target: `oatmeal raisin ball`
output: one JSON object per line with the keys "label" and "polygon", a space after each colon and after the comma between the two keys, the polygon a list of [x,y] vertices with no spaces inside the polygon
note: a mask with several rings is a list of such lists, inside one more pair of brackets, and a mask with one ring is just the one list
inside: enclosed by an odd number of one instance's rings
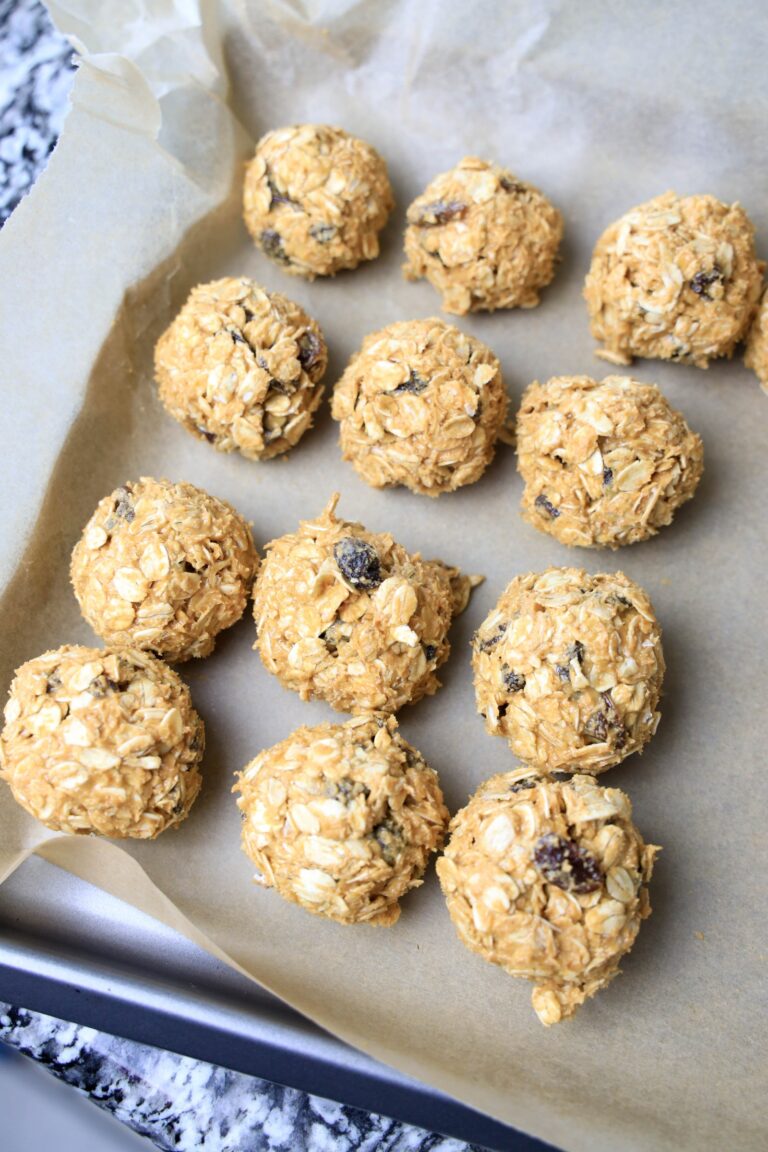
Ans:
{"label": "oatmeal raisin ball", "polygon": [[585,376],[565,376],[531,384],[524,394],[517,421],[518,468],[526,484],[521,505],[524,517],[533,525],[568,545],[615,548],[647,539],[671,521],[677,508],[693,496],[703,472],[702,440],[690,430],[681,414],[672,408],[657,387],[623,376],[608,376],[601,383]]}
{"label": "oatmeal raisin ball", "polygon": [[312,279],[352,268],[379,255],[379,234],[395,204],[384,160],[368,143],[334,126],[305,124],[272,130],[258,142],[255,155],[246,172],[244,191],[244,219],[257,246],[286,272]]}
{"label": "oatmeal raisin ball", "polygon": [[538,189],[522,181],[507,170],[469,156],[451,170],[436,177],[408,209],[403,273],[408,280],[426,278],[441,295],[443,310],[460,315],[473,311],[536,306],[539,302],[539,290],[549,284],[554,275],[563,228],[562,215]]}
{"label": "oatmeal raisin ball", "polygon": [[630,210],[603,233],[596,246],[584,289],[594,337],[605,344],[595,355],[617,365],[630,365],[633,356],[674,360],[706,368],[711,358],[731,355],[736,344],[745,337],[761,291],[763,265],[755,257],[753,225],[739,203],[729,205],[707,195],[680,197],[670,191]]}
{"label": "oatmeal raisin ball", "polygon": [[313,913],[344,923],[393,924],[400,916],[399,900],[407,891],[420,885],[430,854],[441,847],[449,816],[435,771],[426,765],[422,756],[399,735],[395,717],[361,716],[342,724],[326,723],[313,728],[301,727],[287,739],[261,753],[242,771],[234,790],[240,792],[238,803],[243,815],[242,847],[258,870],[257,882]]}
{"label": "oatmeal raisin ball", "polygon": [[758,310],[752,323],[748,334],[744,364],[755,372],[764,390],[768,390],[768,288],[763,294]]}
{"label": "oatmeal raisin ball", "polygon": [[331,415],[340,422],[340,438],[343,454],[367,482],[375,487],[402,485],[417,493],[435,496],[478,480],[493,458],[496,442],[506,420],[507,398],[498,360],[486,346],[439,319],[397,322],[368,336],[335,387]]}
{"label": "oatmeal raisin ball", "polygon": [[193,708],[189,690],[174,671],[151,654],[135,648],[100,649],[66,645],[25,663],[18,669],[5,706],[5,725],[0,736],[0,776],[8,782],[16,802],[52,830],[79,834],[94,833],[113,838],[151,839],[186,818],[202,784],[198,768],[205,747],[203,722]]}
{"label": "oatmeal raisin ball", "polygon": [[71,580],[83,615],[95,632],[108,643],[148,649],[175,663],[211,654],[217,634],[237,622],[244,613],[258,558],[248,524],[230,505],[191,485],[144,477],[117,489],[99,503],[72,554]]}
{"label": "oatmeal raisin ball", "polygon": [[251,279],[228,278],[197,286],[176,318],[159,340],[155,351],[155,371],[161,401],[170,414],[197,438],[206,440],[221,452],[237,451],[251,460],[266,460],[290,450],[310,427],[323,393],[322,381],[327,365],[327,348],[320,327],[293,301],[277,292],[268,292]]}
{"label": "oatmeal raisin ball", "polygon": [[265,559],[254,587],[254,615],[257,627],[256,647],[267,670],[304,699],[320,697],[337,710],[361,713],[380,710],[391,713],[436,691],[440,684],[434,672],[447,660],[450,649],[447,634],[452,620],[466,606],[470,590],[480,579],[463,575],[439,561],[423,561],[418,553],[411,555],[387,533],[371,533],[359,524],[338,519],[334,513],[339,498],[336,493],[318,519],[301,523],[297,533],[279,538],[267,546]]}
{"label": "oatmeal raisin ball", "polygon": [[473,663],[477,706],[490,733],[505,737],[516,756],[543,774],[560,770],[601,772],[643,748],[657,728],[660,717],[657,708],[665,669],[660,628],[646,593],[621,573],[591,575],[577,568],[551,568],[543,572],[519,576],[510,583],[473,638]]}
{"label": "oatmeal raisin ball", "polygon": [[658,847],[646,844],[633,823],[630,799],[620,790],[601,787],[591,775],[578,775],[564,782],[538,777],[525,767],[487,780],[451,822],[449,844],[436,866],[450,914],[462,942],[473,952],[512,975],[533,981],[532,1004],[540,1020],[547,1026],[572,1016],[579,1006],[618,975],[620,958],[631,949],[643,920],[651,914],[647,888]]}

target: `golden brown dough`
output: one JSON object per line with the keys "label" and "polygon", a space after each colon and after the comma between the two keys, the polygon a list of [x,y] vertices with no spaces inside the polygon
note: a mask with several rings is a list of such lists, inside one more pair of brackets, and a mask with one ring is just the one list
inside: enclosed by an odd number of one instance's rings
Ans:
{"label": "golden brown dough", "polygon": [[584,287],[593,336],[605,345],[595,354],[615,365],[630,365],[633,356],[669,359],[706,368],[711,358],[731,355],[736,344],[744,338],[755,311],[762,286],[763,265],[755,256],[753,225],[739,203],[728,205],[707,194],[681,197],[670,191],[634,208],[610,226],[598,240]]}
{"label": "golden brown dough", "polygon": [[702,440],[690,430],[681,414],[673,409],[657,387],[625,376],[610,376],[599,382],[585,376],[565,376],[531,384],[523,396],[516,427],[518,468],[526,484],[521,504],[524,517],[534,526],[568,545],[615,548],[647,539],[671,522],[676,510],[693,496],[704,469]]}
{"label": "golden brown dough", "polygon": [[155,352],[155,369],[160,398],[168,412],[198,439],[204,439],[220,452],[238,451],[251,460],[266,460],[289,451],[310,427],[323,393],[322,381],[327,365],[327,348],[320,327],[295,302],[277,292],[268,292],[247,277],[223,279],[194,287],[184,307],[159,340]]}
{"label": "golden brown dough", "polygon": [[563,228],[562,215],[537,188],[518,179],[512,172],[474,157],[466,157],[454,168],[437,176],[410,206],[407,215],[404,276],[411,281],[425,277],[441,295],[444,311],[461,315],[474,311],[536,306],[539,302],[539,290],[549,284],[554,275]]}
{"label": "golden brown dough", "polygon": [[660,716],[657,710],[665,668],[660,629],[647,594],[621,573],[591,575],[578,568],[551,568],[544,572],[519,576],[512,581],[473,638],[473,663],[477,706],[490,733],[505,737],[515,755],[544,775],[559,770],[601,772],[643,748],[657,728]]}
{"label": "golden brown dough", "polygon": [[410,554],[387,533],[371,533],[361,525],[336,518],[337,493],[317,520],[301,522],[297,533],[281,537],[267,546],[266,556],[254,588],[254,615],[257,627],[256,647],[266,668],[303,698],[320,697],[337,710],[359,713],[378,711],[392,712],[435,692],[440,685],[434,671],[447,660],[450,649],[447,635],[453,617],[465,608],[471,588],[480,578],[467,577],[439,561],[423,561],[418,553]]}
{"label": "golden brown dough", "polygon": [[258,870],[257,881],[310,912],[344,923],[394,924],[400,913],[399,900],[407,891],[420,885],[430,854],[441,846],[449,816],[435,771],[426,765],[421,755],[399,735],[394,717],[361,716],[344,723],[300,728],[287,739],[261,753],[243,771],[235,788],[243,818],[242,847]]}
{"label": "golden brown dough", "polygon": [[332,416],[340,422],[340,439],[344,457],[374,487],[402,485],[418,493],[435,496],[478,480],[492,460],[506,417],[507,399],[498,359],[484,344],[439,319],[398,322],[367,336],[334,389]]}
{"label": "golden brown dough", "polygon": [[71,580],[82,613],[95,632],[110,644],[145,648],[175,663],[211,653],[218,633],[241,619],[259,560],[247,522],[229,505],[190,485],[143,477],[139,481],[125,484],[100,502],[72,553]]}
{"label": "golden brown dough", "polygon": [[258,248],[286,272],[308,278],[331,275],[379,256],[379,234],[395,204],[385,163],[373,146],[341,129],[325,125],[302,124],[270,131],[258,142],[255,155],[246,172],[244,192],[244,220]]}
{"label": "golden brown dough", "polygon": [[99,649],[66,645],[25,663],[17,671],[5,708],[5,726],[0,737],[0,775],[7,781],[17,802],[50,829],[78,834],[95,833],[114,838],[152,839],[186,818],[202,784],[198,768],[204,749],[204,725],[192,705],[189,690],[177,674],[150,653],[130,648]]}
{"label": "golden brown dough", "polygon": [[525,767],[487,780],[452,821],[445,855],[438,860],[437,869],[451,917],[464,944],[487,961],[502,966],[509,974],[533,981],[532,1004],[542,1024],[550,1025],[572,1016],[582,1003],[608,984],[619,972],[619,962],[634,944],[641,923],[651,912],[647,888],[658,847],[646,844],[633,822],[630,800],[621,790],[600,787],[592,776],[578,775],[562,783],[538,777]]}

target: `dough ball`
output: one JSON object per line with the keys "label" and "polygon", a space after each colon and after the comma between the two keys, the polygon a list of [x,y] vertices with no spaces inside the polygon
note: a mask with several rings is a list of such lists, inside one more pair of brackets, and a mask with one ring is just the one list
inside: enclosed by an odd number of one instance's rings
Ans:
{"label": "dough ball", "polygon": [[259,560],[247,522],[230,506],[189,484],[144,478],[119,488],[99,503],[72,555],[71,580],[84,618],[107,643],[148,649],[171,661],[178,662],[211,654],[217,634],[240,620]]}
{"label": "dough ball", "polygon": [[441,295],[443,310],[461,315],[474,311],[536,306],[539,302],[539,290],[549,284],[554,275],[563,228],[562,215],[538,189],[522,181],[507,170],[469,156],[451,170],[436,177],[408,209],[405,242],[407,261],[402,271],[408,280],[426,278]]}
{"label": "dough ball", "polygon": [[155,369],[160,398],[169,413],[196,437],[227,453],[236,450],[249,459],[266,460],[290,450],[309,428],[323,393],[322,381],[327,365],[327,348],[320,327],[295,303],[278,292],[269,293],[252,280],[243,277],[223,279],[194,287],[186,304],[160,339],[155,350]]}
{"label": "dough ball", "polygon": [[343,454],[367,482],[375,487],[403,485],[418,493],[435,496],[478,480],[493,458],[496,441],[506,420],[507,398],[498,360],[486,346],[439,319],[398,322],[368,336],[335,387],[331,414],[341,423],[340,437]]}
{"label": "dough ball", "polygon": [[711,196],[679,197],[672,191],[634,208],[604,231],[596,246],[584,290],[590,316],[592,335],[606,345],[595,354],[613,364],[630,365],[633,356],[674,360],[706,368],[711,358],[730,356],[736,344],[746,335],[761,291],[763,265],[755,258],[753,225],[739,204],[728,205]]}
{"label": "dough ball", "polygon": [[244,192],[244,221],[257,246],[286,272],[309,278],[331,275],[379,256],[379,234],[395,204],[384,160],[368,143],[334,126],[305,124],[275,130],[262,137],[246,172]]}
{"label": "dough ball", "polygon": [[577,568],[551,568],[544,572],[519,576],[510,583],[473,638],[473,660],[477,706],[490,733],[505,737],[516,756],[542,773],[588,770],[596,775],[644,747],[657,728],[660,717],[657,707],[665,668],[660,628],[646,593],[621,573],[591,575]]}
{"label": "dough ball", "polygon": [[16,802],[52,830],[81,834],[95,833],[114,838],[151,839],[186,818],[202,784],[198,768],[204,749],[204,725],[192,706],[189,689],[172,669],[149,653],[128,647],[101,650],[79,646],[64,646],[25,663],[16,673],[5,709],[5,726],[0,737],[0,775],[8,782]]}
{"label": "dough ball", "polygon": [[757,312],[749,330],[744,361],[746,366],[755,372],[764,390],[768,391],[768,289],[763,295]]}
{"label": "dough ball", "polygon": [[423,561],[418,553],[411,555],[387,533],[371,533],[361,525],[336,518],[337,494],[317,520],[302,522],[297,533],[281,537],[267,546],[266,556],[254,588],[254,612],[257,628],[256,647],[266,668],[303,698],[320,697],[337,710],[359,713],[378,711],[393,712],[436,691],[440,684],[434,672],[449,658],[448,631],[453,617],[463,610],[477,578],[466,577],[439,561]]}
{"label": "dough ball", "polygon": [[394,924],[400,914],[399,899],[409,890],[420,885],[430,854],[441,846],[449,816],[435,771],[426,765],[421,755],[399,735],[395,718],[379,716],[359,716],[345,723],[301,728],[277,745],[264,751],[244,769],[235,788],[243,817],[242,846],[258,870],[257,881],[308,911],[344,923]]}
{"label": "dough ball", "polygon": [[541,778],[524,768],[488,779],[452,821],[445,855],[437,861],[437,870],[451,916],[462,942],[472,951],[511,974],[534,981],[532,1004],[541,1022],[548,1026],[573,1015],[577,1008],[618,974],[620,958],[632,948],[642,920],[651,915],[647,888],[658,847],[646,844],[633,823],[630,799],[620,790],[600,787],[592,776],[578,775],[563,782]]}
{"label": "dough ball", "polygon": [[615,548],[647,539],[672,521],[676,509],[693,496],[703,472],[702,440],[690,430],[681,414],[673,409],[657,387],[624,376],[610,376],[599,382],[583,375],[551,378],[545,385],[535,382],[526,390],[517,419],[518,468],[526,484],[521,505],[524,517],[533,525],[568,545]]}

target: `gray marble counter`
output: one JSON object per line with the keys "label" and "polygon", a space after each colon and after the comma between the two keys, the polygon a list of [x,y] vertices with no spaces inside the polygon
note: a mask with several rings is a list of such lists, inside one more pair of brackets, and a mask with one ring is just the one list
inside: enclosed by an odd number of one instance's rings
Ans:
{"label": "gray marble counter", "polygon": [[173,1152],[372,1152],[467,1152],[469,1145],[352,1108],[196,1060],[183,1057],[0,1002],[0,1039],[46,1067],[51,1073],[83,1094],[161,1149]]}
{"label": "gray marble counter", "polygon": [[[181,1152],[284,1152],[429,1152],[464,1152],[466,1144],[251,1077],[112,1036],[0,1002],[0,1040],[43,1065],[49,1071],[161,1148]],[[71,49],[55,32],[42,5],[28,0],[0,0],[0,225],[10,215],[42,169],[60,131],[74,66]]]}

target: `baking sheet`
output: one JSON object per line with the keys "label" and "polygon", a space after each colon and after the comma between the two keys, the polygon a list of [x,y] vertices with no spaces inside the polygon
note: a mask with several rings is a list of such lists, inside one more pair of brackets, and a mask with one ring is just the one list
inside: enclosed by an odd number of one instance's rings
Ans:
{"label": "baking sheet", "polygon": [[[0,877],[32,850],[150,913],[236,965],[345,1040],[491,1114],[570,1150],[756,1148],[766,1141],[765,847],[760,729],[764,711],[765,397],[739,362],[701,370],[638,361],[634,374],[658,383],[704,439],[707,471],[696,498],[657,539],[616,555],[569,551],[521,522],[513,451],[505,448],[481,483],[433,502],[402,491],[373,492],[341,461],[327,408],[290,459],[262,465],[212,453],[163,415],[150,382],[153,342],[196,280],[243,272],[293,296],[318,318],[331,345],[330,385],[367,331],[394,320],[434,314],[438,301],[427,284],[405,285],[399,275],[404,208],[431,176],[470,152],[499,160],[544,189],[565,214],[563,265],[538,310],[459,320],[500,354],[513,404],[533,377],[610,370],[595,359],[580,290],[593,242],[605,225],[630,206],[669,187],[742,201],[763,238],[768,236],[763,115],[768,88],[757,35],[762,5],[742,3],[727,14],[715,3],[645,4],[358,2],[229,4],[216,10],[180,0],[147,4],[75,0],[52,8],[56,20],[86,49],[65,131],[45,176],[0,237],[0,339],[6,430],[2,467],[0,681],[25,659],[63,642],[94,643],[67,586],[68,553],[99,497],[139,473],[190,480],[231,501],[252,520],[259,545],[318,512],[333,489],[342,490],[341,514],[489,578],[453,630],[454,651],[439,695],[401,713],[402,731],[438,770],[453,811],[484,778],[515,763],[503,742],[487,736],[474,709],[467,643],[511,576],[552,564],[578,563],[593,571],[621,568],[649,591],[663,625],[668,671],[661,726],[648,751],[613,770],[605,780],[630,792],[641,831],[664,848],[651,891],[655,909],[619,979],[568,1024],[545,1032],[530,1010],[529,987],[469,955],[455,939],[434,875],[405,901],[401,921],[391,930],[328,925],[252,886],[230,787],[233,771],[298,725],[330,718],[326,705],[303,703],[266,673],[253,651],[249,618],[222,637],[212,658],[182,669],[207,726],[206,785],[187,823],[154,843],[123,846],[46,834],[0,790]],[[277,124],[305,120],[337,122],[371,140],[389,162],[398,205],[375,264],[312,286],[284,276],[253,251],[239,219],[239,183],[251,138]]]}

